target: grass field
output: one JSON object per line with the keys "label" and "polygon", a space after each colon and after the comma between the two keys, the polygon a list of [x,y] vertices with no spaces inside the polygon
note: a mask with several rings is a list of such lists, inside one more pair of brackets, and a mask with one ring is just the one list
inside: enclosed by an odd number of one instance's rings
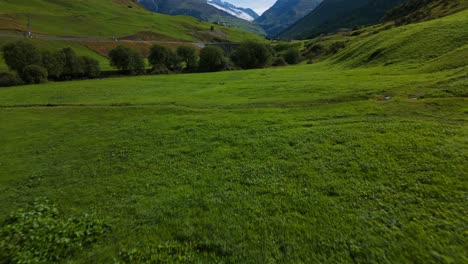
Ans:
{"label": "grass field", "polygon": [[[41,197],[47,197],[67,216],[79,216],[85,213],[94,214],[111,226],[111,230],[89,249],[76,253],[72,260],[83,263],[135,259],[143,261],[162,255],[174,260],[237,262],[354,262],[435,262],[441,260],[465,263],[467,159],[466,99],[449,94],[462,88],[455,80],[464,74],[454,71],[432,74],[401,74],[380,69],[342,70],[323,64],[276,69],[175,76],[142,77],[60,83],[0,89],[0,117],[1,129],[0,214],[3,220],[12,212]],[[431,95],[435,97],[413,100],[412,96]]]}
{"label": "grass field", "polygon": [[[463,16],[456,15],[441,20],[395,29],[402,37],[395,39],[385,32],[357,41],[326,62],[290,67],[216,73],[133,77],[53,83],[0,89],[0,224],[0,261],[15,262],[33,257],[71,263],[461,263],[467,263],[467,193],[468,187],[467,66],[461,55],[467,52]],[[437,43],[419,41],[425,30],[432,39],[442,36],[450,19],[455,23],[445,47],[427,56],[415,51],[437,48]],[[367,58],[380,48],[385,55],[370,62],[359,63],[357,58]],[[409,59],[389,64],[385,61],[403,57]],[[404,45],[408,37],[420,45]],[[357,55],[346,57],[350,48]],[[418,34],[401,34],[404,29]]]}

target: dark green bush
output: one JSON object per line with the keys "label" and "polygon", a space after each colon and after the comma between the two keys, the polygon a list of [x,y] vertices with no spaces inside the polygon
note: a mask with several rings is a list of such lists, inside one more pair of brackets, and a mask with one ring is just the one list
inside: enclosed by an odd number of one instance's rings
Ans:
{"label": "dark green bush", "polygon": [[164,65],[156,65],[151,69],[150,74],[158,74],[156,75],[163,74],[169,74],[170,72],[170,70]]}
{"label": "dark green bush", "polygon": [[130,54],[129,52],[130,58],[130,65],[129,69],[131,74],[141,74],[145,72],[145,63],[143,55],[138,51],[133,49],[130,49]]}
{"label": "dark green bush", "polygon": [[63,71],[61,77],[63,79],[71,79],[80,78],[84,75],[84,71],[82,61],[76,54],[74,50],[70,48],[65,48],[60,51],[60,55],[57,56],[60,56],[63,60]]}
{"label": "dark green bush", "polygon": [[309,46],[308,47],[306,53],[308,57],[316,57],[325,53],[325,48],[322,44],[316,43],[317,44],[313,44]]}
{"label": "dark green bush", "polygon": [[0,87],[6,87],[19,85],[23,83],[21,79],[15,74],[13,73],[0,73]]}
{"label": "dark green bush", "polygon": [[122,72],[132,74],[139,73],[143,73],[145,69],[145,65],[143,56],[137,51],[124,46],[120,45],[113,49],[109,53],[110,61],[110,65],[118,69]]}
{"label": "dark green bush", "polygon": [[65,57],[63,53],[61,52],[56,52],[44,51],[42,54],[42,63],[43,67],[47,69],[49,76],[49,78],[55,79],[59,79],[61,76],[64,70],[65,62]]}
{"label": "dark green bush", "polygon": [[283,56],[285,60],[288,64],[296,64],[300,63],[301,59],[301,55],[299,49],[292,47],[290,48],[289,48]]}
{"label": "dark green bush", "polygon": [[274,45],[273,46],[274,51],[278,53],[281,53],[291,48],[297,48],[297,49],[301,48],[302,44],[303,43],[297,42],[292,42],[288,43],[282,43]]}
{"label": "dark green bush", "polygon": [[90,78],[94,78],[99,77],[101,72],[100,67],[100,65],[98,61],[92,58],[86,56],[82,56],[84,57],[81,57],[83,70],[84,74],[84,77]]}
{"label": "dark green bush", "polygon": [[219,71],[223,69],[225,65],[224,51],[220,47],[214,46],[207,46],[200,51],[200,55],[199,70],[201,72],[212,72]]}
{"label": "dark green bush", "polygon": [[90,215],[85,215],[80,217],[68,218],[64,218],[59,212],[57,208],[52,205],[47,200],[37,201],[31,206],[25,210],[20,210],[10,216],[6,221],[0,230],[0,263],[42,263],[63,262],[66,258],[96,242],[106,231],[108,227],[101,221]]}
{"label": "dark green bush", "polygon": [[21,75],[24,68],[29,65],[41,65],[42,61],[41,60],[41,53],[38,48],[31,43],[27,41],[19,41],[7,44],[3,48],[3,57],[5,62],[10,70],[16,71],[16,72]]}
{"label": "dark green bush", "polygon": [[61,52],[56,52],[44,51],[42,54],[42,66],[47,69],[49,79],[53,79],[57,80],[61,77],[64,70],[65,62],[65,58],[63,53]]}
{"label": "dark green bush", "polygon": [[245,41],[238,47],[232,55],[231,58],[234,63],[240,67],[244,69],[262,68],[267,66],[271,63],[273,51],[269,45],[263,43],[252,41]]}
{"label": "dark green bush", "polygon": [[110,51],[108,55],[109,55],[110,62],[111,66],[112,66],[118,69],[123,72],[125,72],[129,71],[130,65],[130,49],[127,47],[120,45]]}
{"label": "dark green bush", "polygon": [[23,70],[22,74],[22,78],[26,83],[33,84],[37,84],[47,82],[48,72],[47,74],[47,69],[44,68],[38,65],[27,65]]}
{"label": "dark green bush", "polygon": [[177,61],[176,56],[172,50],[167,47],[160,45],[156,44],[151,47],[150,54],[148,58],[149,63],[153,66],[153,69],[157,67],[159,68],[163,65],[168,69],[173,69],[176,67]]}
{"label": "dark green bush", "polygon": [[272,66],[286,66],[288,65],[284,58],[283,57],[280,57],[276,58],[272,64]]}
{"label": "dark green bush", "polygon": [[333,43],[330,47],[328,51],[329,54],[334,54],[338,52],[340,50],[345,48],[346,46],[345,42],[336,42],[334,43]]}
{"label": "dark green bush", "polygon": [[196,70],[198,67],[199,55],[198,57],[197,51],[194,47],[186,46],[179,46],[176,52],[179,59],[184,65],[183,69],[190,72]]}

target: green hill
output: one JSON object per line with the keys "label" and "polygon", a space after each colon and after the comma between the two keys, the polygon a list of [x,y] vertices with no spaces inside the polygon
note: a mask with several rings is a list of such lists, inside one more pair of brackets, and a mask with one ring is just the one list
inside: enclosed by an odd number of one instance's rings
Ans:
{"label": "green hill", "polygon": [[148,9],[154,12],[173,15],[185,15],[192,16],[205,21],[220,23],[224,23],[231,26],[263,36],[266,35],[265,31],[260,27],[242,19],[233,16],[206,3],[206,0],[176,0],[178,1],[170,0],[141,0],[140,3]]}
{"label": "green hill", "polygon": [[[260,36],[234,28],[222,26],[200,21],[192,17],[186,16],[173,16],[158,14],[148,11],[132,0],[90,0],[68,1],[40,0],[0,0],[0,42],[0,47],[9,42],[15,41],[27,31],[27,17],[30,15],[33,35],[72,36],[75,40],[35,39],[30,40],[43,49],[51,49],[55,50],[65,47],[72,47],[81,55],[87,55],[99,60],[103,69],[107,71],[111,69],[106,57],[109,50],[119,44],[131,46],[147,53],[153,41],[171,42],[163,45],[173,46],[184,44],[179,42],[239,42],[246,39],[252,39],[263,40]],[[0,72],[6,72],[7,68],[0,55]],[[110,39],[117,36],[124,42],[115,42]],[[1,34],[16,35],[18,37],[2,36]],[[140,42],[132,42],[133,39]],[[210,29],[214,25],[214,30]]]}
{"label": "green hill", "polygon": [[[348,47],[338,54],[332,59],[335,63],[352,67],[363,66],[375,66],[373,65],[385,66],[396,65],[403,68],[409,68],[420,67],[427,64],[436,69],[441,70],[466,65],[465,57],[468,41],[468,30],[462,30],[468,28],[468,9],[453,15],[435,20],[429,21],[422,24],[413,24],[384,31],[378,34],[353,41]],[[450,60],[441,59],[451,53],[459,54],[460,58],[453,58]]]}
{"label": "green hill", "polygon": [[351,1],[345,0],[324,0],[321,4],[310,13],[287,29],[280,33],[279,37],[283,39],[303,39],[312,38],[322,34],[333,33],[342,28],[352,28],[356,26],[363,25],[373,24],[380,21],[387,11],[400,4],[404,0],[355,0]]}
{"label": "green hill", "polygon": [[65,36],[108,37],[122,37],[135,34],[139,32],[153,32],[156,40],[205,41],[217,40],[232,41],[240,41],[247,38],[259,38],[253,34],[229,27],[216,26],[217,31],[214,35],[210,30],[211,24],[186,16],[171,16],[153,13],[145,9],[138,4],[131,0],[88,0],[66,1],[44,0],[0,0],[0,32],[25,32],[27,28],[27,15],[30,14],[33,32],[43,34]]}

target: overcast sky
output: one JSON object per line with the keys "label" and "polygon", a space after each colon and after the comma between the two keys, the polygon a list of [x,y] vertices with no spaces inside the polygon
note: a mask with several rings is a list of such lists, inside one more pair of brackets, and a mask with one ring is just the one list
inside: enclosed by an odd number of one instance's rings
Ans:
{"label": "overcast sky", "polygon": [[241,7],[250,8],[257,12],[260,15],[266,10],[274,4],[277,0],[224,0],[222,1],[228,2],[237,6]]}

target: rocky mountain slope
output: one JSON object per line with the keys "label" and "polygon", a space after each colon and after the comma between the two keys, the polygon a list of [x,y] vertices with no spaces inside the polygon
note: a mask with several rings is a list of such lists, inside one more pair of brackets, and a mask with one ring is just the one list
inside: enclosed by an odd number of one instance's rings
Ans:
{"label": "rocky mountain slope", "polygon": [[259,17],[259,15],[253,10],[249,8],[246,8],[238,7],[234,5],[227,2],[225,2],[221,0],[208,0],[207,3],[234,16],[251,22],[252,21]]}

